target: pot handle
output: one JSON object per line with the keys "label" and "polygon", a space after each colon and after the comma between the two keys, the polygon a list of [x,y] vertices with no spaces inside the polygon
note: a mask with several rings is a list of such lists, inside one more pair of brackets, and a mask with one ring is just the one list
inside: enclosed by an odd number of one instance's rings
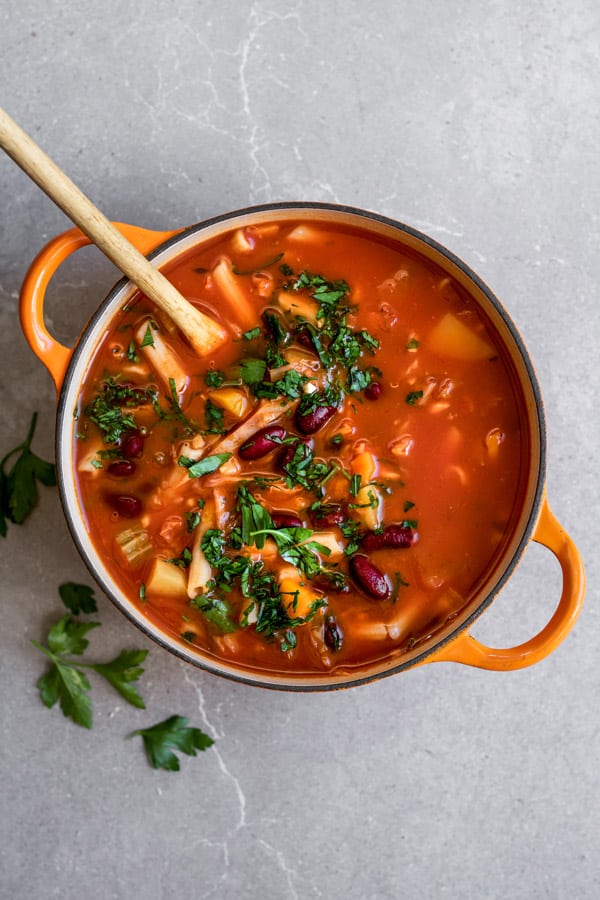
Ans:
{"label": "pot handle", "polygon": [[[92,242],[77,228],[73,228],[56,237],[43,248],[32,263],[25,277],[20,293],[19,312],[22,330],[32,350],[50,372],[58,393],[60,391],[66,370],[73,350],[65,346],[52,337],[45,325],[43,308],[46,290],[52,277],[62,262],[75,251]],[[155,231],[120,223],[113,223],[124,236],[141,252],[146,255],[160,244],[178,233],[180,229],[173,231]]]}
{"label": "pot handle", "polygon": [[507,671],[527,667],[540,661],[554,651],[571,630],[580,612],[585,591],[585,574],[582,559],[575,545],[553,514],[544,495],[540,516],[533,535],[535,541],[547,547],[557,558],[562,570],[562,593],[557,607],[551,619],[541,631],[528,641],[512,648],[504,649],[495,649],[482,644],[466,631],[428,658],[425,662],[451,661],[484,669]]}

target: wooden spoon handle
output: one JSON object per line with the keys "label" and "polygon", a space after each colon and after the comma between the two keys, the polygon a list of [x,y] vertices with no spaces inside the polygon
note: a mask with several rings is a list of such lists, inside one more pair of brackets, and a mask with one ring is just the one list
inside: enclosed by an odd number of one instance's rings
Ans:
{"label": "wooden spoon handle", "polygon": [[0,107],[0,146],[120,270],[148,297],[169,315],[200,355],[208,355],[227,339],[227,330],[187,301],[180,293],[114,226],[32,139]]}

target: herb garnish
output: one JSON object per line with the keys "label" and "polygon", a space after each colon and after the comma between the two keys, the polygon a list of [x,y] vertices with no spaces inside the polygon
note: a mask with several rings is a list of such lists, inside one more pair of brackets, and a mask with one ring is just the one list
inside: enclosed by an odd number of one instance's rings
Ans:
{"label": "herb garnish", "polygon": [[102,391],[85,407],[84,414],[100,428],[105,443],[118,443],[124,432],[135,430],[137,426],[133,415],[124,409],[137,407],[143,404],[157,404],[157,395],[155,389],[149,388],[133,387],[129,385],[121,385],[112,377],[103,382]]}
{"label": "herb garnish", "polygon": [[49,629],[46,645],[32,641],[35,646],[50,659],[51,664],[46,674],[39,679],[38,686],[42,700],[47,707],[52,708],[58,701],[64,715],[83,727],[92,728],[92,711],[89,693],[91,685],[83,670],[94,671],[108,681],[129,704],[144,709],[145,704],[132,682],[138,680],[143,672],[141,665],[147,655],[148,650],[124,650],[114,659],[106,663],[85,663],[70,657],[82,655],[90,643],[85,636],[91,630],[100,626],[99,622],[77,622],[68,613]]}
{"label": "herb garnish", "polygon": [[[44,461],[30,450],[37,421],[37,413],[33,413],[28,433],[24,441],[8,452],[0,462],[0,535],[4,537],[7,533],[7,519],[16,524],[22,524],[38,502],[38,481],[46,486],[56,486],[56,471],[54,463]],[[8,472],[4,472],[6,464],[15,453],[20,454]]]}
{"label": "herb garnish", "polygon": [[151,727],[134,731],[127,737],[141,736],[144,744],[149,763],[155,770],[160,768],[170,771],[179,771],[180,763],[172,749],[180,751],[190,756],[196,756],[196,750],[203,751],[213,745],[214,741],[200,729],[188,726],[188,718],[176,714]]}
{"label": "herb garnish", "polygon": [[180,456],[177,461],[178,465],[187,468],[190,478],[200,477],[215,471],[231,458],[232,454],[229,452],[208,456],[196,461],[185,456]]}

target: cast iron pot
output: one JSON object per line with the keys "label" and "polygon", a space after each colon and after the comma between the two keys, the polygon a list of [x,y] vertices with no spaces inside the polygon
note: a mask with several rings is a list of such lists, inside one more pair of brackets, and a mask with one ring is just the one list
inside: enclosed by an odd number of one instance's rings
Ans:
{"label": "cast iron pot", "polygon": [[[357,227],[370,234],[387,238],[423,255],[457,281],[477,304],[495,328],[514,367],[526,414],[524,439],[529,447],[527,471],[522,472],[521,506],[502,554],[480,581],[480,588],[457,617],[416,645],[412,650],[367,664],[352,671],[297,675],[258,671],[215,658],[200,649],[183,645],[146,619],[135,604],[114,581],[86,529],[86,518],[79,505],[73,454],[75,421],[73,414],[88,367],[98,345],[117,312],[137,291],[125,278],[117,283],[92,317],[73,350],[62,345],[51,336],[44,323],[43,307],[46,288],[54,272],[65,258],[90,241],[76,228],[51,240],[34,261],[23,284],[20,303],[21,324],[30,346],[50,371],[58,392],[56,451],[59,491],[72,537],[97,584],[139,629],[175,655],[211,672],[253,685],[288,690],[324,690],[359,684],[427,662],[452,661],[487,669],[510,670],[529,666],[548,656],[564,639],[575,623],[583,602],[585,575],[577,548],[550,511],[545,490],[545,461],[546,437],[541,394],[529,355],[512,321],[491,291],[467,265],[431,238],[403,224],[366,211],[348,207],[311,203],[262,205],[214,218],[177,232],[157,232],[119,224],[120,231],[160,268],[223,232],[261,222],[309,219]],[[558,558],[562,572],[562,591],[558,605],[549,622],[538,634],[521,645],[506,649],[493,649],[477,641],[468,631],[476,619],[484,612],[507,581],[531,540],[544,545]]]}

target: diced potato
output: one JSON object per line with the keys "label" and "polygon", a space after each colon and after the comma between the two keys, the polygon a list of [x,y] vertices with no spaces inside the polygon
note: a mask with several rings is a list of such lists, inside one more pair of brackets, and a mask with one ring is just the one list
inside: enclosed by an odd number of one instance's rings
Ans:
{"label": "diced potato", "polygon": [[149,575],[146,581],[146,593],[148,596],[185,597],[187,592],[187,581],[185,572],[179,567],[160,558],[155,558]]}
{"label": "diced potato", "polygon": [[225,387],[210,391],[206,394],[210,400],[237,418],[242,418],[248,411],[250,403],[247,393],[241,389]]}
{"label": "diced potato", "polygon": [[480,360],[488,358],[495,354],[494,347],[461,320],[451,313],[447,313],[434,327],[427,338],[427,346],[438,354],[464,360]]}
{"label": "diced potato", "polygon": [[296,574],[295,576],[285,576],[280,578],[279,583],[280,590],[282,597],[282,603],[288,614],[291,618],[305,618],[312,610],[315,602],[321,599],[324,594],[305,583],[302,583]]}
{"label": "diced potato", "polygon": [[319,308],[318,303],[312,298],[300,296],[294,292],[286,291],[280,291],[277,300],[280,307],[289,314],[301,318],[317,326],[317,315]]}
{"label": "diced potato", "polygon": [[373,480],[377,469],[377,461],[375,456],[369,450],[364,450],[354,456],[351,462],[351,468],[352,474],[360,475],[363,485]]}
{"label": "diced potato", "polygon": [[128,563],[133,566],[138,566],[148,558],[152,551],[152,544],[149,534],[143,529],[139,529],[127,528],[116,535],[116,540]]}

